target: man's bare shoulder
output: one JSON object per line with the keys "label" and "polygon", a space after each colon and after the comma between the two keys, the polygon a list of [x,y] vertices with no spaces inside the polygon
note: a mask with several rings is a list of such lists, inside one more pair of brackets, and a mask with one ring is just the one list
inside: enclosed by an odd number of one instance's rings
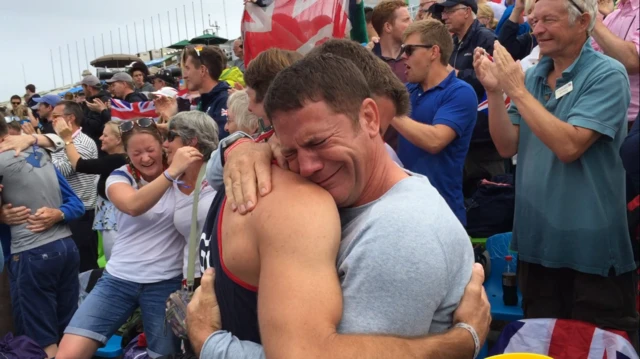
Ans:
{"label": "man's bare shoulder", "polygon": [[272,169],[272,190],[268,195],[259,198],[253,213],[257,218],[258,223],[269,221],[288,222],[290,226],[292,222],[303,223],[313,220],[326,221],[339,221],[338,211],[335,202],[329,193],[319,186],[290,171],[284,170],[273,164]]}

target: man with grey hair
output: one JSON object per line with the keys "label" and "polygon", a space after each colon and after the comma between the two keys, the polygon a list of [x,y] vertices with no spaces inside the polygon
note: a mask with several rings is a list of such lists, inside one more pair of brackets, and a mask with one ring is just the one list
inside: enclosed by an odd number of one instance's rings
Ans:
{"label": "man with grey hair", "polygon": [[[516,196],[512,248],[518,252],[518,279],[523,297],[523,310],[526,318],[556,318],[586,321],[601,327],[626,331],[632,344],[638,349],[638,314],[636,310],[637,276],[625,213],[625,174],[618,152],[626,133],[626,121],[630,98],[629,80],[625,68],[617,61],[594,50],[589,39],[596,20],[597,0],[539,0],[533,14],[538,21],[534,29],[543,56],[537,66],[524,73],[502,45],[496,42],[493,63],[480,48],[474,53],[474,66],[488,94],[490,132],[502,157],[509,158],[517,153],[519,164],[516,170]],[[503,92],[511,98],[512,105],[508,112],[504,108]]]}
{"label": "man with grey hair", "polygon": [[229,98],[227,103],[228,111],[228,117],[225,126],[225,131],[231,134],[237,131],[241,131],[247,134],[251,135],[255,134],[258,130],[259,125],[257,116],[249,111],[248,107],[249,105],[249,97],[245,90],[241,90],[233,93]]}
{"label": "man with grey hair", "polygon": [[231,67],[238,67],[244,74],[245,70],[244,58],[243,43],[243,38],[239,38],[234,41],[233,46],[233,52],[234,54],[237,58],[231,62]]}

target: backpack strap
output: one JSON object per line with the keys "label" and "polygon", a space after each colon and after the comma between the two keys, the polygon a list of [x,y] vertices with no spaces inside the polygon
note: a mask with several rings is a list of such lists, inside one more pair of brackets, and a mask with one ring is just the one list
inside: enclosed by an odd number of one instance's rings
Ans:
{"label": "backpack strap", "polygon": [[195,259],[198,243],[199,236],[197,223],[198,215],[198,211],[199,195],[202,187],[202,183],[206,170],[206,164],[203,164],[197,177],[195,188],[193,194],[194,198],[192,208],[192,213],[190,233],[188,245],[189,245],[186,285],[188,291],[192,293],[194,285]]}

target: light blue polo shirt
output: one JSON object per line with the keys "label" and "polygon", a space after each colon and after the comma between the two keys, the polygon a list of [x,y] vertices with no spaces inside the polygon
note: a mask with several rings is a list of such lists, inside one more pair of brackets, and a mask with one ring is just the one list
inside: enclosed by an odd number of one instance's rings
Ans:
{"label": "light blue polo shirt", "polygon": [[618,153],[626,133],[626,115],[630,100],[630,86],[625,68],[617,61],[594,50],[588,40],[583,47],[579,56],[556,83],[556,90],[572,81],[573,90],[557,100],[545,80],[553,67],[552,58],[544,57],[526,73],[525,84],[528,91],[550,112],[562,121],[598,132],[602,135],[578,160],[568,164],[563,163],[532,131],[513,104],[509,111],[511,122],[519,126],[518,165],[516,171],[516,199],[512,249],[518,251],[519,259],[552,268],[568,268],[585,273],[607,276],[612,267],[618,275],[635,269],[627,222],[625,200],[625,173]]}
{"label": "light blue polo shirt", "polygon": [[456,138],[437,154],[431,154],[408,141],[404,136],[399,136],[398,147],[398,156],[407,170],[426,176],[447,203],[463,225],[466,225],[466,214],[462,189],[464,163],[477,117],[477,97],[472,87],[467,83],[457,78],[453,70],[445,79],[436,86],[424,91],[421,84],[407,84],[411,102],[411,118],[418,122],[434,126],[440,124],[445,125],[454,130],[456,134]]}

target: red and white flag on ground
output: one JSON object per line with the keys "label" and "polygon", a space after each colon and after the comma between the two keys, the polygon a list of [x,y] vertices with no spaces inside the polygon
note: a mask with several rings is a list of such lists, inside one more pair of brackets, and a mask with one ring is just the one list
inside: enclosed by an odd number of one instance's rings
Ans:
{"label": "red and white flag on ground", "polygon": [[619,331],[598,329],[595,325],[581,321],[556,319],[528,319],[511,322],[504,329],[491,351],[491,355],[507,353],[532,353],[545,355],[555,359],[638,359],[638,355],[629,341],[627,333]]}
{"label": "red and white flag on ground", "polygon": [[261,52],[271,48],[277,48],[295,51],[305,54],[315,47],[323,43],[330,38],[344,38],[350,30],[348,15],[349,0],[275,0],[270,5],[263,7],[249,3],[245,7],[242,23],[242,29],[244,41],[244,56],[245,66]]}
{"label": "red and white flag on ground", "polygon": [[148,101],[131,103],[121,100],[115,99],[111,99],[111,116],[112,120],[118,120],[125,121],[140,118],[157,118],[158,116],[153,101]]}

